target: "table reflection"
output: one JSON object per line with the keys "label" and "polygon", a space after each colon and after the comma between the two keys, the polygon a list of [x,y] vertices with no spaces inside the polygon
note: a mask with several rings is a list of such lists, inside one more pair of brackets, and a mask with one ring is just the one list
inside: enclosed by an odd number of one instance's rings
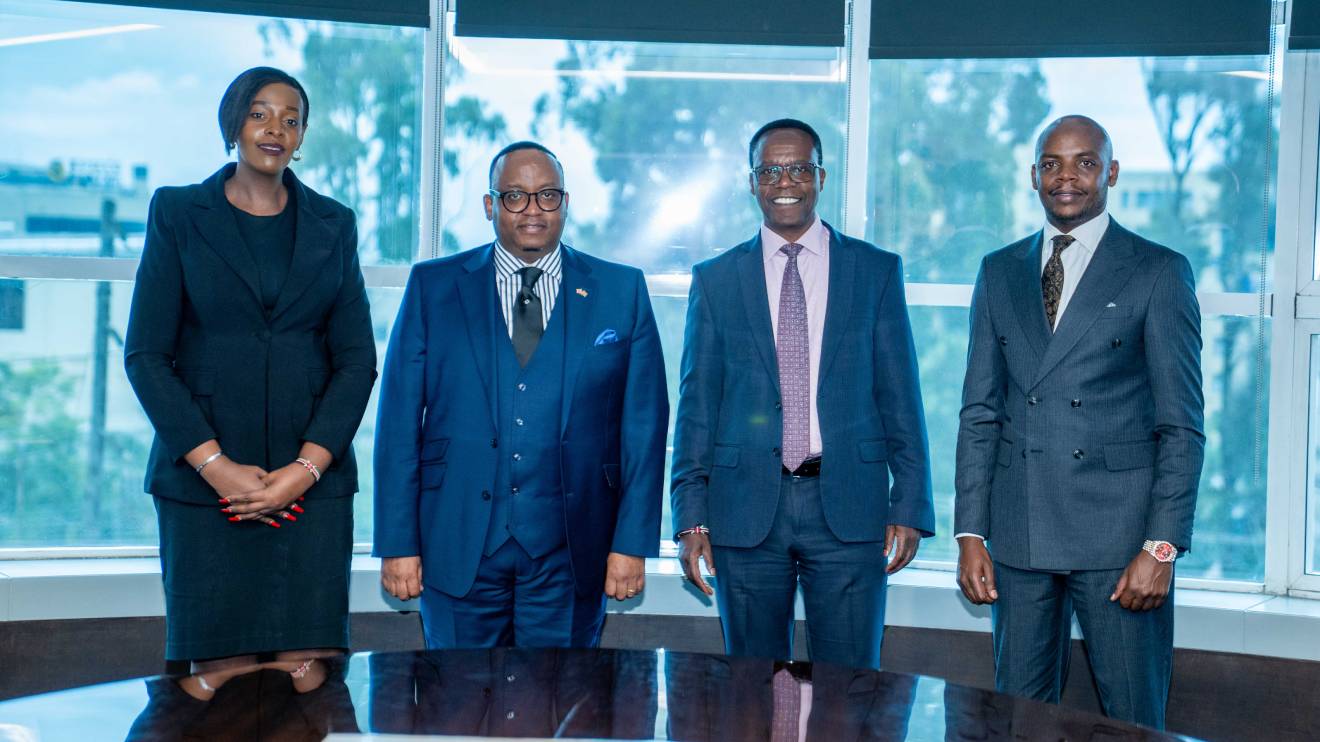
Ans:
{"label": "table reflection", "polygon": [[713,740],[717,742],[817,740],[1157,740],[1174,738],[1079,711],[944,683],[938,679],[825,665],[661,651],[493,649],[358,655],[317,659],[308,663],[263,663],[205,675],[134,680],[0,702],[0,739],[257,740],[321,740],[327,735],[386,734],[554,738]]}

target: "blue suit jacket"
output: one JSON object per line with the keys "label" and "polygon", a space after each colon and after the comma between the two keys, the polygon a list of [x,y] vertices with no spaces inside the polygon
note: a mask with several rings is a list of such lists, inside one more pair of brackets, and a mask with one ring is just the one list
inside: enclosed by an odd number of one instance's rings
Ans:
{"label": "blue suit jacket", "polygon": [[1190,548],[1195,503],[1204,452],[1200,319],[1191,267],[1183,255],[1141,238],[1112,221],[1052,335],[1045,316],[1040,282],[1042,237],[1040,232],[988,255],[983,261],[972,299],[970,341],[957,450],[955,531],[986,536],[995,560],[1019,569],[1074,570],[1123,568],[1137,554],[1146,538]]}
{"label": "blue suit jacket", "polygon": [[[489,525],[497,465],[499,425],[494,389],[496,342],[507,342],[507,329],[499,323],[491,244],[453,256],[424,262],[413,267],[390,341],[381,385],[375,443],[375,495],[374,554],[381,557],[422,556],[424,583],[455,596],[465,595],[474,579]],[[545,523],[546,528],[565,529],[578,591],[585,595],[602,591],[608,552],[657,556],[668,401],[660,343],[642,272],[588,256],[564,245],[562,282],[557,302],[567,316],[561,439],[562,475],[566,523]]]}
{"label": "blue suit jacket", "polygon": [[[887,524],[905,525],[932,536],[934,526],[928,446],[915,352],[907,310],[900,259],[895,255],[829,229],[829,285],[816,399],[823,446],[821,494],[827,524],[841,541],[882,541]],[[755,238],[694,267],[690,292],[672,470],[671,495],[675,532],[700,524],[710,527],[713,545],[751,548],[768,535],[778,504],[781,473],[782,414],[778,370],[759,232]]]}

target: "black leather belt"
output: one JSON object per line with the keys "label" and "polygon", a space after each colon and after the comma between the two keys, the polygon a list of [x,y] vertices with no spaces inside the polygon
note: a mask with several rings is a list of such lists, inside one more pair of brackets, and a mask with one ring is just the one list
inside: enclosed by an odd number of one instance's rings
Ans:
{"label": "black leather belt", "polygon": [[795,469],[791,471],[785,467],[781,466],[784,475],[799,478],[811,478],[818,477],[820,473],[821,459],[820,455],[805,460]]}

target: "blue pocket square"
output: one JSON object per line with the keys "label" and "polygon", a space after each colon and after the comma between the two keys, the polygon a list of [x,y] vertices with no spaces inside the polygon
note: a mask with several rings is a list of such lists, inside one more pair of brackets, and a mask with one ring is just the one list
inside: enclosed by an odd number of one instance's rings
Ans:
{"label": "blue pocket square", "polygon": [[619,338],[615,330],[611,329],[606,329],[598,335],[594,343],[595,346],[607,345],[619,342]]}

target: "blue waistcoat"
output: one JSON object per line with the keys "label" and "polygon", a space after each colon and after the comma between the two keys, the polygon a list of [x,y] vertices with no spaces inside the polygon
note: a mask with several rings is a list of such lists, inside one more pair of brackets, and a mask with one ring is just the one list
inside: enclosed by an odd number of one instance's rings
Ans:
{"label": "blue waistcoat", "polygon": [[[490,523],[483,552],[489,557],[511,537],[533,558],[542,557],[566,542],[565,514],[562,488],[560,439],[565,335],[563,301],[562,296],[553,310],[544,334],[526,368],[520,367],[511,341],[505,336],[497,341],[496,386],[499,416],[499,453]],[[503,329],[505,325],[500,309],[495,305],[496,327]]]}

